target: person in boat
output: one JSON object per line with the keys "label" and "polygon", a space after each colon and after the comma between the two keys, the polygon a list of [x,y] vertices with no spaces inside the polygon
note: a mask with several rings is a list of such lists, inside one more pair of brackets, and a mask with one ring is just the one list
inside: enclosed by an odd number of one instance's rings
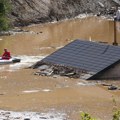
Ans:
{"label": "person in boat", "polygon": [[2,59],[7,60],[9,60],[11,57],[10,51],[9,53],[5,47],[4,52],[2,56]]}

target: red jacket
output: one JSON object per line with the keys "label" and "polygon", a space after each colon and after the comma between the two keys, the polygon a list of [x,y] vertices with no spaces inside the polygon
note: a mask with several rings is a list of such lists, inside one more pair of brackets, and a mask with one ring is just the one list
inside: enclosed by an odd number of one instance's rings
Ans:
{"label": "red jacket", "polygon": [[10,52],[4,52],[2,56],[2,60],[3,59],[9,60],[11,57]]}

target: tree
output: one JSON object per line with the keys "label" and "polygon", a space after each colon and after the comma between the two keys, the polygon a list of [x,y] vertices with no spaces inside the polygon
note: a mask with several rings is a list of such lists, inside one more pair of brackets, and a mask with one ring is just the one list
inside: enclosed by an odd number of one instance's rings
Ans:
{"label": "tree", "polygon": [[8,30],[10,26],[9,25],[10,21],[9,23],[8,14],[9,13],[11,9],[10,0],[0,0],[0,31],[3,31]]}

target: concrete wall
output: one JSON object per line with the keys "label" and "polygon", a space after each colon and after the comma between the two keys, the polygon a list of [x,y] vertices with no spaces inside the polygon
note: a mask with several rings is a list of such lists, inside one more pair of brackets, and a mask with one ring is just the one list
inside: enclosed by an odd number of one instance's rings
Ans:
{"label": "concrete wall", "polygon": [[117,64],[113,66],[109,69],[102,72],[95,76],[94,79],[96,79],[101,80],[99,79],[104,80],[102,79],[107,80],[105,79],[114,80],[116,79],[117,81],[119,79],[120,81],[120,63]]}

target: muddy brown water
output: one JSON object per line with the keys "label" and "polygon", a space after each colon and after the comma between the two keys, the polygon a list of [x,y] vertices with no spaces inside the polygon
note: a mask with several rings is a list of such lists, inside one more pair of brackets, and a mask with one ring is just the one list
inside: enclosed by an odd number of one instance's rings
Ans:
{"label": "muddy brown water", "polygon": [[[6,47],[14,54],[24,54],[28,55],[39,54],[48,54],[56,50],[54,49],[57,47],[63,46],[69,42],[75,39],[79,39],[96,41],[103,42],[107,42],[110,44],[112,44],[114,40],[114,32],[113,26],[114,28],[113,21],[111,20],[106,20],[101,18],[91,17],[87,17],[89,18],[71,20],[67,21],[68,20],[65,21],[52,24],[38,25],[33,26],[24,28],[21,28],[32,32],[28,33],[18,34],[11,36],[0,37],[0,38],[4,40],[0,40],[0,52]],[[117,40],[119,44],[120,42],[120,23],[117,23]],[[45,47],[48,47],[46,50]]]}
{"label": "muddy brown water", "polygon": [[[89,112],[91,114],[95,117],[104,120],[110,120],[112,115],[113,109],[117,107],[118,109],[120,106],[120,91],[108,91],[106,87],[101,87],[103,86],[94,84],[97,82],[89,81],[85,81],[77,79],[73,79],[62,77],[54,77],[56,78],[51,77],[35,76],[34,73],[37,70],[32,70],[23,68],[16,71],[8,71],[10,65],[0,66],[0,108],[5,110],[26,111],[43,111],[52,109],[61,110],[68,114],[69,118],[72,120],[79,120],[81,111]],[[93,41],[104,42],[111,44],[113,43],[114,37],[113,25],[113,21],[101,18],[91,17],[86,18],[62,21],[57,23],[52,23],[41,25],[34,25],[22,28],[31,32],[25,33],[19,33],[14,35],[8,36],[4,36],[0,37],[0,52],[1,54],[4,48],[8,48],[11,52],[13,56],[25,56],[23,55],[30,56],[45,56],[53,52],[63,46],[67,44],[75,39],[80,39]],[[120,86],[120,81],[103,81],[109,84],[115,84]],[[117,22],[117,40],[120,44],[119,24]],[[5,71],[1,69],[5,67]],[[112,101],[115,99],[115,102]]]}

